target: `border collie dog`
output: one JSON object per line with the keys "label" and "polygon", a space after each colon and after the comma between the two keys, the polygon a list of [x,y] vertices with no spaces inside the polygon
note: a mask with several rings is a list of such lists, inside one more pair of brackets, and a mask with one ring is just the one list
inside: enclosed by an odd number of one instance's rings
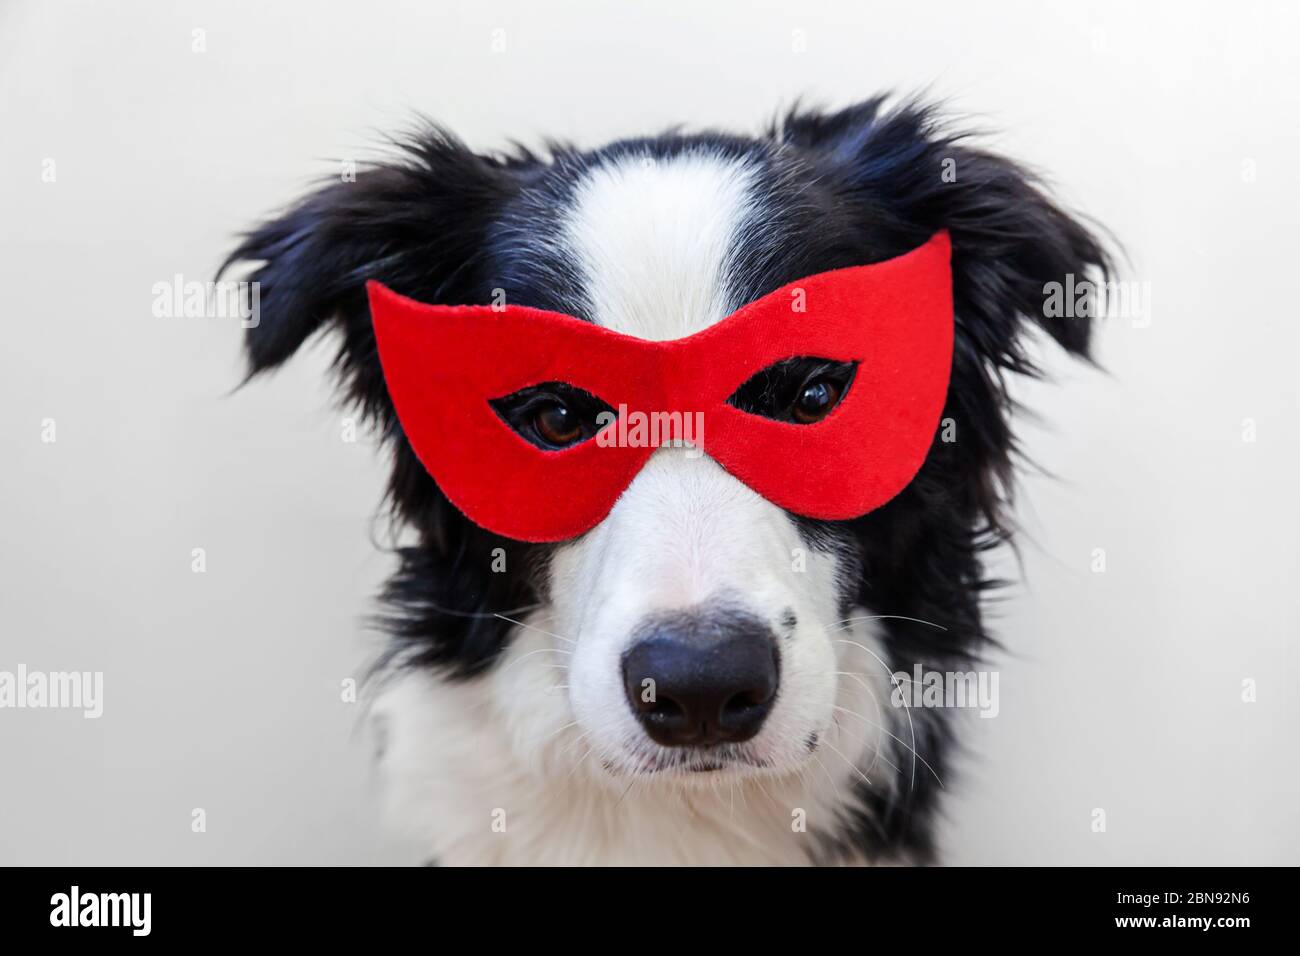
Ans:
{"label": "border collie dog", "polygon": [[[319,330],[338,335],[336,366],[343,398],[369,417],[393,461],[386,497],[402,537],[380,620],[392,640],[370,686],[386,807],[432,862],[443,864],[742,864],[923,863],[935,859],[934,820],[954,741],[951,710],[893,706],[894,672],[971,670],[991,643],[981,622],[982,553],[1005,540],[1013,458],[1007,374],[1036,374],[1024,341],[1032,323],[1074,355],[1088,356],[1089,319],[1045,316],[1044,285],[1109,271],[1108,251],[1089,228],[1054,204],[1025,170],[948,130],[930,107],[874,99],[834,113],[794,109],[757,138],[709,132],[623,140],[589,152],[551,143],[544,152],[478,153],[432,123],[400,142],[393,157],[320,189],[247,234],[225,265],[245,263],[260,287],[261,322],[246,333],[250,376],[275,368]],[[386,388],[367,299],[368,279],[425,304],[491,304],[502,289],[508,302],[555,311],[651,341],[687,337],[790,282],[819,273],[891,259],[919,246],[940,229],[951,235],[955,344],[943,418],[954,439],[934,441],[919,474],[888,504],[850,521],[799,518],[757,495],[710,458],[680,447],[659,447],[598,526],[571,541],[538,545],[503,539],[476,525],[453,506],[411,451]],[[634,705],[623,671],[629,656],[654,638],[676,648],[662,666],[689,674],[690,693],[715,701],[754,685],[743,735],[667,734]],[[774,391],[798,396],[798,380]]]}

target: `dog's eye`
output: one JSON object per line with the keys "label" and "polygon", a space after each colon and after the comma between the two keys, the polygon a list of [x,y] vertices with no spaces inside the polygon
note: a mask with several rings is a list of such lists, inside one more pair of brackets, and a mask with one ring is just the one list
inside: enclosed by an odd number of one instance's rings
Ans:
{"label": "dog's eye", "polygon": [[558,447],[564,447],[574,443],[581,437],[582,429],[578,416],[564,404],[556,402],[544,406],[534,413],[533,423],[539,435],[548,443]]}
{"label": "dog's eye", "polygon": [[792,416],[795,421],[802,424],[811,424],[824,418],[840,401],[840,390],[834,382],[826,378],[820,378],[804,386],[793,406]]}
{"label": "dog's eye", "polygon": [[522,437],[539,448],[550,451],[561,450],[578,444],[596,434],[605,422],[600,417],[604,412],[613,417],[615,413],[609,405],[590,393],[564,382],[549,382],[527,388],[502,398],[490,400],[490,404],[500,417]]}
{"label": "dog's eye", "polygon": [[839,362],[813,357],[796,357],[779,362],[763,370],[744,383],[728,401],[732,405],[746,412],[800,425],[814,424],[825,418],[846,396],[855,374],[856,363]]}

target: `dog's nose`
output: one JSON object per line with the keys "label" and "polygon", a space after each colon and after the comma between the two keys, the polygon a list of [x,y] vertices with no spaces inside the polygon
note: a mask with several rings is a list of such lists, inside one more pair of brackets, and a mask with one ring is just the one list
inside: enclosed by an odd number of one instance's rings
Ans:
{"label": "dog's nose", "polygon": [[665,746],[698,746],[747,740],[756,735],[775,700],[779,679],[779,652],[773,633],[758,621],[727,627],[661,626],[632,646],[623,658],[623,675],[626,694],[636,716],[652,739]]}

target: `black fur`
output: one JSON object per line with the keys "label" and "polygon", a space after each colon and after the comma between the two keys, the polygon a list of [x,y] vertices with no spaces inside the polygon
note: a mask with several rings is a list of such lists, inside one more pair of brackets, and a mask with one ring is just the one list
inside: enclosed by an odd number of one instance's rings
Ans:
{"label": "black fur", "polygon": [[[262,322],[247,335],[250,375],[278,366],[315,332],[328,327],[341,333],[336,363],[345,395],[378,424],[394,459],[387,496],[395,518],[415,531],[417,544],[400,550],[401,567],[383,594],[395,653],[415,666],[435,666],[454,677],[469,677],[493,665],[512,626],[493,613],[515,617],[545,597],[538,592],[548,548],[499,539],[471,524],[442,496],[405,441],[384,388],[362,285],[375,278],[401,293],[429,303],[489,303],[494,289],[504,289],[510,301],[590,317],[579,277],[554,240],[557,215],[584,171],[633,152],[663,157],[702,148],[756,162],[762,199],[730,268],[736,307],[808,274],[890,258],[917,246],[941,227],[952,231],[957,332],[953,371],[944,417],[955,421],[957,442],[936,441],[916,480],[891,503],[848,523],[798,522],[810,546],[835,550],[844,557],[843,605],[933,622],[883,621],[891,670],[967,668],[989,641],[980,617],[981,596],[993,585],[982,575],[981,554],[1008,536],[1005,516],[1014,456],[1005,373],[1036,374],[1024,350],[1026,325],[1037,324],[1072,354],[1088,356],[1089,320],[1044,318],[1044,284],[1109,271],[1108,254],[1089,229],[1053,204],[1026,171],[944,130],[930,109],[908,104],[888,111],[877,98],[836,113],[794,110],[759,139],[708,133],[624,141],[590,153],[554,145],[543,158],[523,150],[501,155],[476,154],[433,124],[400,143],[399,157],[360,173],[356,182],[331,184],[247,235],[226,263],[260,261],[248,278],[261,282]],[[936,783],[923,768],[912,786],[881,793],[860,788],[860,805],[845,807],[839,831],[819,834],[817,858],[832,861],[859,851],[923,861],[931,858]],[[947,711],[915,712],[918,752],[942,776],[948,766]],[[508,572],[490,572],[494,548],[505,549]]]}

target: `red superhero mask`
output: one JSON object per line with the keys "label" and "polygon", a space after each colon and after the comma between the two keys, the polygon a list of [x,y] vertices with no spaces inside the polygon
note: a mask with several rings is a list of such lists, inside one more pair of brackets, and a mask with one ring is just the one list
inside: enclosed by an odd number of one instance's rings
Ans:
{"label": "red superhero mask", "polygon": [[[559,313],[520,306],[441,306],[412,301],[373,281],[367,286],[380,359],[396,413],[414,452],[450,501],[475,523],[508,538],[537,542],[574,538],[600,523],[658,446],[683,437],[764,498],[796,514],[819,519],[847,519],[862,515],[889,501],[912,480],[928,453],[946,397],[954,343],[950,239],[941,231],[922,246],[892,260],[813,275],[776,290],[696,334],[665,342],[635,338]],[[851,382],[829,414],[811,425],[762,417],[728,403],[740,387],[762,371],[791,358],[812,358],[853,365]],[[563,382],[617,409],[620,420],[606,424],[597,434],[558,450],[539,447],[515,430],[499,410],[500,400],[536,386]],[[638,418],[663,427],[627,427]]]}

